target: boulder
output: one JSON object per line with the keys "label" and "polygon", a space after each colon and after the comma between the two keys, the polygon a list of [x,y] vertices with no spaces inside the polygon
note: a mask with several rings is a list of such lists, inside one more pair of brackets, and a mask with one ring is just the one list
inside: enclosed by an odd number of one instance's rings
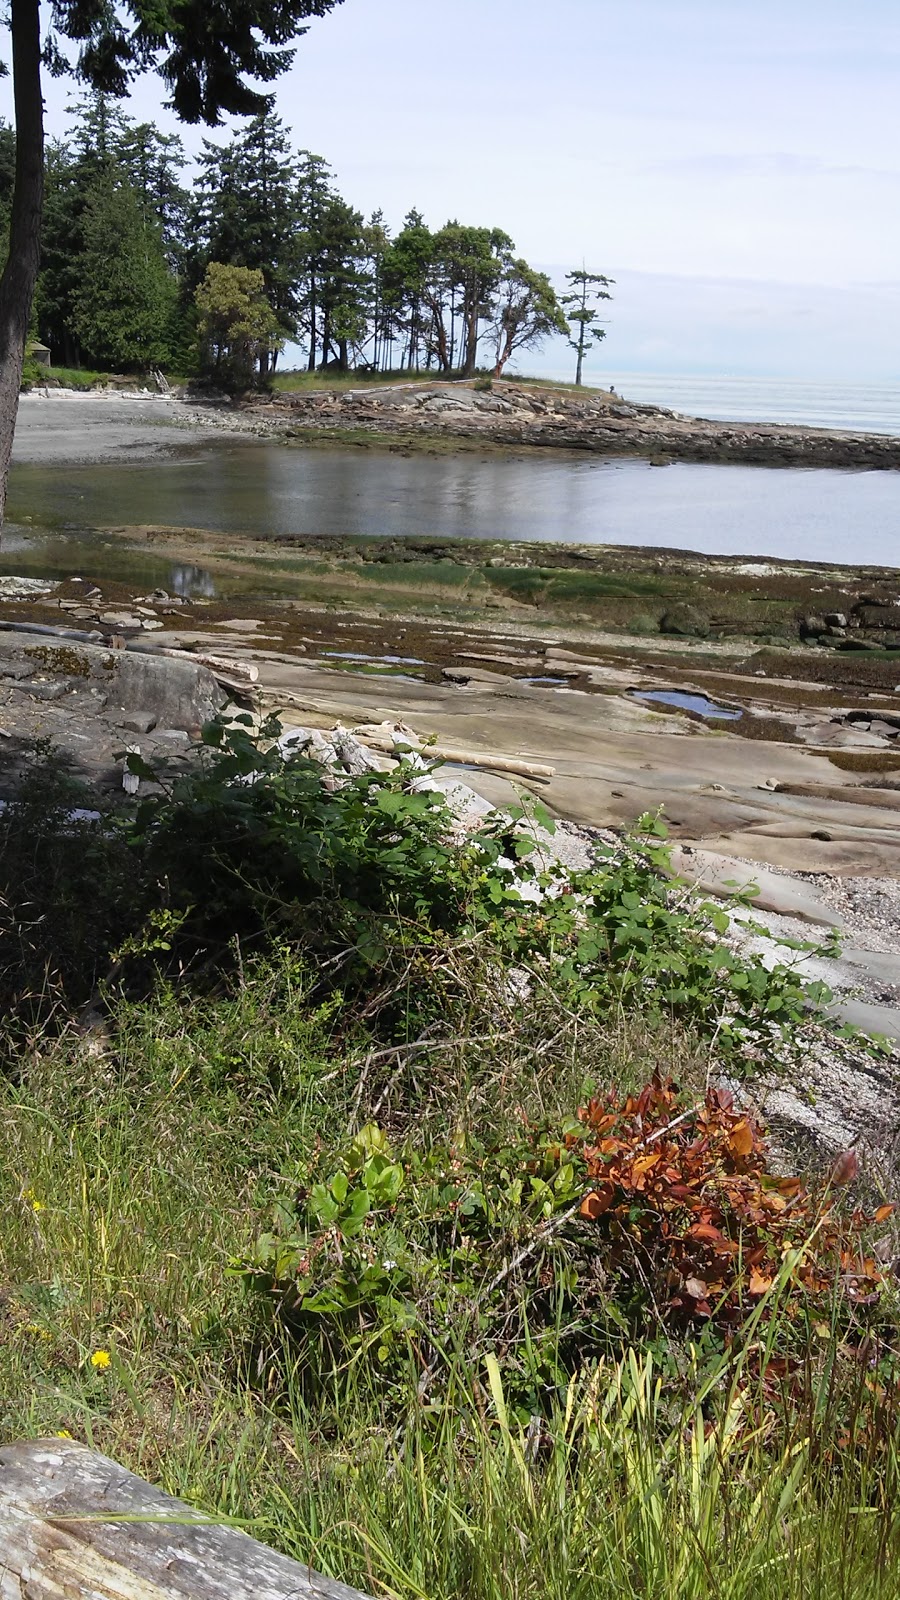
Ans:
{"label": "boulder", "polygon": [[682,603],[674,606],[664,613],[659,622],[660,632],[666,634],[705,638],[710,634],[710,622],[706,614],[693,605]]}
{"label": "boulder", "polygon": [[123,714],[152,715],[159,727],[191,731],[208,720],[225,705],[227,697],[210,671],[188,659],[180,660],[157,654],[131,653],[68,640],[62,634],[19,632],[0,632],[0,673],[11,667],[20,677],[22,668],[30,669],[34,688],[53,691],[57,683],[96,688],[105,698],[108,712]]}

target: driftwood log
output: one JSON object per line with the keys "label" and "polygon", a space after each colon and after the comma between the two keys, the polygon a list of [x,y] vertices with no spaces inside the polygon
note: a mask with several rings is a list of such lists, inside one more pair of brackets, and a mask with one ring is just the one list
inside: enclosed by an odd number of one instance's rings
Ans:
{"label": "driftwood log", "polygon": [[321,1576],[305,1566],[267,1548],[243,1532],[211,1520],[193,1508],[157,1490],[111,1460],[70,1441],[53,1439],[11,1445],[0,1449],[0,1600],[365,1600],[359,1592]]}

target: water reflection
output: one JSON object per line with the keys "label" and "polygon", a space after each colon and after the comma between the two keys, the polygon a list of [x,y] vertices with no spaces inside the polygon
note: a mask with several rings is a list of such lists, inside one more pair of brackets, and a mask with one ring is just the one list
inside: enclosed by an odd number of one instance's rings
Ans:
{"label": "water reflection", "polygon": [[900,473],[676,463],[661,471],[642,461],[556,455],[405,454],[397,449],[306,448],[255,442],[243,445],[221,444],[162,460],[67,466],[14,463],[10,481],[10,516],[46,527],[84,527],[181,527],[239,536],[281,538],[338,535],[465,537],[655,546],[714,553],[810,560],[900,565]]}
{"label": "water reflection", "polygon": [[172,566],[168,587],[174,595],[185,599],[200,598],[216,598],[216,586],[212,574],[205,568],[193,565],[179,564]]}

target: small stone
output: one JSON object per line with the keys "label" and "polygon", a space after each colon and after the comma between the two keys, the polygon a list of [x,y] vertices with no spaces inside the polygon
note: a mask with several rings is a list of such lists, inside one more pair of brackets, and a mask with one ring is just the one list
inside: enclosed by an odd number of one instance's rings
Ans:
{"label": "small stone", "polygon": [[130,613],[122,613],[108,612],[103,614],[102,621],[118,629],[137,629],[141,627],[141,619]]}
{"label": "small stone", "polygon": [[156,715],[149,711],[142,711],[138,710],[129,713],[121,718],[118,725],[127,730],[140,734],[150,733],[156,726]]}
{"label": "small stone", "polygon": [[156,728],[154,737],[174,743],[188,743],[190,737],[187,731],[180,729],[172,729],[170,728],[162,729]]}

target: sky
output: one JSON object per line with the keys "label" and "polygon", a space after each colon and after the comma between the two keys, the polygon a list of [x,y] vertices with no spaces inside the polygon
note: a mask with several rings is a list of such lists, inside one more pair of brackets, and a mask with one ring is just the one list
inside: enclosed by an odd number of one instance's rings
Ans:
{"label": "sky", "polygon": [[[617,0],[345,0],[330,16],[313,22],[276,90],[276,106],[298,143],[328,158],[344,196],[367,214],[379,206],[395,227],[413,205],[436,227],[451,217],[504,227],[521,253],[560,280],[565,268],[583,264],[617,279],[605,344],[591,366],[599,380],[603,370],[778,375],[863,382],[900,377],[900,7],[892,0],[761,0]],[[156,79],[136,84],[131,111],[167,129],[177,127]],[[46,94],[50,132],[62,133],[71,85],[49,81]],[[187,147],[196,151],[205,130],[186,129]],[[563,346],[545,356],[545,364],[567,360]]]}

